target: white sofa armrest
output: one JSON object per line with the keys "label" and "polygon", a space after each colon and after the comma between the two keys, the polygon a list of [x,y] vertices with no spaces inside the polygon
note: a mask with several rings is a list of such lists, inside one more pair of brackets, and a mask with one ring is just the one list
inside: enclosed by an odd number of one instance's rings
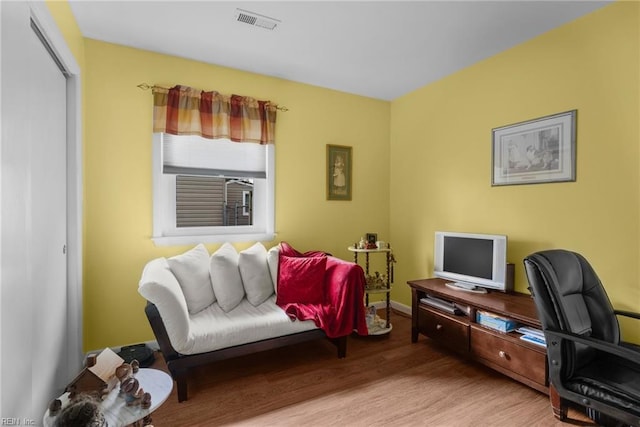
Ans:
{"label": "white sofa armrest", "polygon": [[146,263],[139,283],[138,292],[147,300],[156,306],[161,317],[173,348],[180,351],[188,341],[190,332],[190,320],[184,295],[176,278],[172,272],[165,258],[158,258]]}

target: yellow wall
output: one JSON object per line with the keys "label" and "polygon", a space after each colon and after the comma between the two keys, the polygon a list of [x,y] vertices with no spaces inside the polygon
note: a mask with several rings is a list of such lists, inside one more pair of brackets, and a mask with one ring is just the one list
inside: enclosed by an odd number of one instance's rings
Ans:
{"label": "yellow wall", "polygon": [[[552,248],[566,248],[582,253],[593,265],[604,284],[615,308],[640,310],[639,243],[639,122],[640,85],[639,2],[618,2],[393,101],[391,107],[391,234],[398,262],[393,299],[410,306],[410,292],[406,280],[428,277],[432,274],[433,234],[437,230],[507,234],[509,239],[508,259],[516,265],[516,290],[526,291],[527,284],[521,260],[534,251]],[[491,128],[577,108],[577,182],[491,187]],[[633,328],[635,339],[640,341],[640,328]]]}
{"label": "yellow wall", "polygon": [[[264,242],[267,248],[284,239],[300,250],[323,249],[347,260],[352,258],[345,248],[367,232],[378,232],[381,238],[387,238],[389,223],[389,103],[288,81],[87,39],[85,43],[86,70],[85,217],[86,224],[84,262],[85,271],[84,346],[88,350],[150,340],[153,336],[143,311],[145,302],[136,290],[143,265],[152,258],[180,253],[190,247],[156,247],[150,239],[152,228],[151,124],[152,112],[152,95],[135,87],[142,82],[167,86],[178,84],[272,100],[291,109],[278,115],[276,133],[276,242]],[[326,143],[353,146],[353,201],[327,201],[325,187]],[[237,246],[238,250],[250,246],[248,242]],[[219,246],[209,245],[209,251]]]}
{"label": "yellow wall", "polygon": [[[291,109],[278,117],[276,175],[276,241],[286,240],[302,250],[323,249],[350,260],[346,246],[367,232],[377,232],[380,239],[391,241],[398,261],[392,299],[410,305],[407,280],[429,276],[432,272],[433,233],[438,229],[508,234],[510,261],[516,264],[516,290],[527,288],[521,258],[534,251],[558,246],[582,252],[594,264],[616,308],[640,310],[639,189],[639,3],[619,2],[388,103],[282,80],[81,38],[67,2],[46,2],[83,71],[85,144],[84,329],[86,351],[154,339],[143,313],[144,302],[136,291],[142,265],[151,258],[176,254],[189,247],[155,247],[151,241],[151,94],[135,87],[143,82],[168,86],[180,84],[273,100]],[[577,182],[491,188],[491,128],[571,109],[578,109]],[[354,146],[354,193],[352,202],[325,201],[325,144]]]}
{"label": "yellow wall", "polygon": [[73,54],[81,69],[84,64],[84,39],[73,14],[67,1],[53,0],[46,0],[46,5],[62,34],[72,54]]}

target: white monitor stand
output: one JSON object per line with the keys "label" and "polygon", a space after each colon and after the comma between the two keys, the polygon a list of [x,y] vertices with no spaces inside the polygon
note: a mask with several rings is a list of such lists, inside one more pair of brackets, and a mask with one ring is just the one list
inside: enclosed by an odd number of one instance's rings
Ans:
{"label": "white monitor stand", "polygon": [[484,288],[469,284],[460,282],[448,282],[444,284],[450,288],[456,290],[467,292],[485,294],[487,293],[487,290]]}

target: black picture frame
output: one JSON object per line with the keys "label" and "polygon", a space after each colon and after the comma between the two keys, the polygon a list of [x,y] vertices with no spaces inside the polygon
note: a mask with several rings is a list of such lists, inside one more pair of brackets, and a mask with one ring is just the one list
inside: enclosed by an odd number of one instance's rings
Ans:
{"label": "black picture frame", "polygon": [[372,243],[375,245],[378,239],[377,238],[377,233],[366,233],[366,237],[365,238],[367,243]]}

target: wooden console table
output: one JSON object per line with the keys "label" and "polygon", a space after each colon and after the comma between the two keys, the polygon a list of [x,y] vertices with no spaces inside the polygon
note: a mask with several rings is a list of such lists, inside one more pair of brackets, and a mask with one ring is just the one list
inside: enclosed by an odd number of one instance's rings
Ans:
{"label": "wooden console table", "polygon": [[[417,342],[419,334],[423,334],[440,344],[461,355],[477,361],[539,391],[548,394],[548,374],[545,348],[521,340],[517,332],[504,333],[482,326],[476,322],[476,311],[481,310],[514,320],[522,325],[540,329],[541,325],[536,313],[534,302],[530,295],[519,293],[505,293],[494,291],[485,294],[471,293],[448,288],[444,279],[435,278],[409,281],[409,285],[412,289],[412,342]],[[451,302],[466,309],[466,313],[454,314],[421,302],[427,295]]]}

